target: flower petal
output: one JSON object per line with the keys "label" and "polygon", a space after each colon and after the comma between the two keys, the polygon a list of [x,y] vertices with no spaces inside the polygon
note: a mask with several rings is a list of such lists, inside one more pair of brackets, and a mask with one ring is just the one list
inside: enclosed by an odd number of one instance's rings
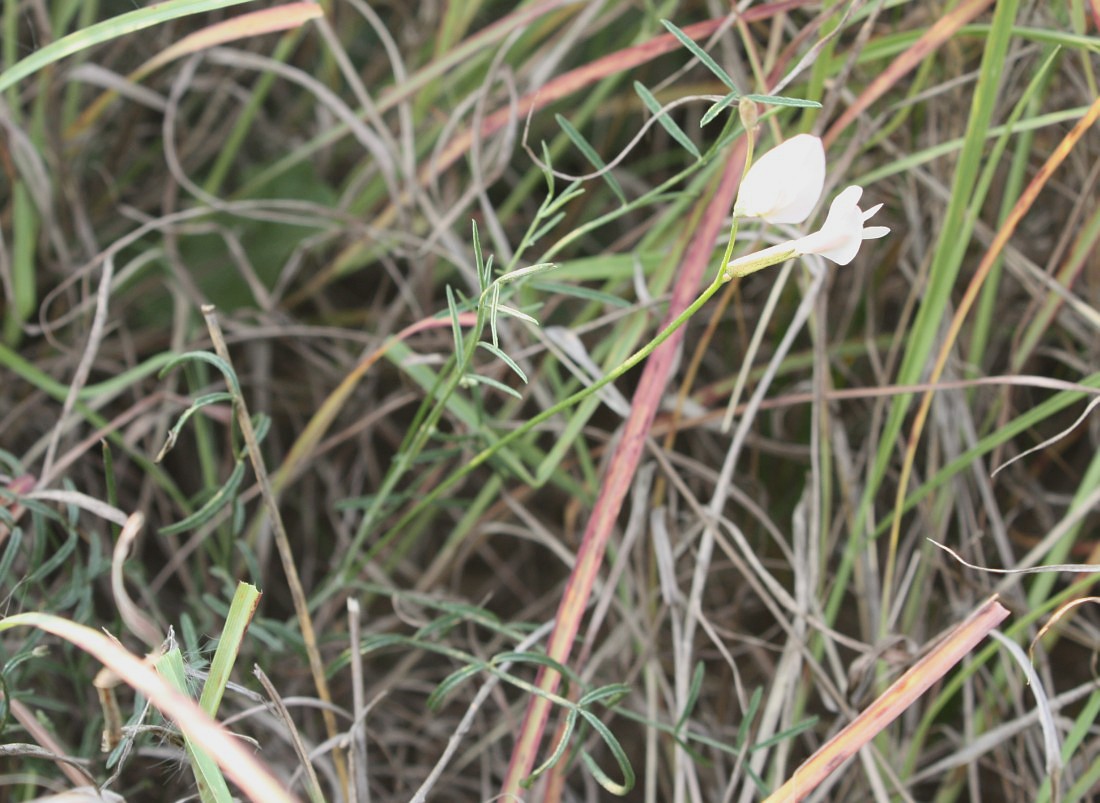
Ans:
{"label": "flower petal", "polygon": [[791,138],[761,156],[750,168],[742,180],[734,210],[735,216],[761,218],[771,223],[801,223],[809,216],[817,202],[823,189],[825,173],[825,154],[820,138],[805,133]]}
{"label": "flower petal", "polygon": [[883,204],[881,202],[867,210],[862,213],[862,217],[863,221],[867,221],[870,218],[882,208]]}
{"label": "flower petal", "polygon": [[816,253],[840,265],[847,265],[853,260],[865,239],[874,239],[884,236],[890,231],[887,227],[874,226],[864,229],[863,222],[881,208],[880,204],[865,212],[857,206],[863,191],[861,187],[853,185],[843,190],[833,201],[824,224],[819,231],[795,241],[800,253]]}

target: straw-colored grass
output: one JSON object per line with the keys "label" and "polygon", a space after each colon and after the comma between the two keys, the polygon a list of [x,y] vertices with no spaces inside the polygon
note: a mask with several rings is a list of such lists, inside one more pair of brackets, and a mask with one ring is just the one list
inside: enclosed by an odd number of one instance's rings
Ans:
{"label": "straw-colored grass", "polygon": [[[1100,493],[1096,399],[1100,397],[1100,92],[1100,8],[1092,0],[895,2],[633,3],[188,0],[122,5],[93,0],[0,0],[0,624],[1,798],[20,802],[79,789],[91,799],[383,801],[428,800],[850,801],[1088,801],[1100,791],[1096,519]],[[803,226],[729,220],[746,164],[798,132],[821,135],[828,155],[825,195]],[[809,254],[727,282],[725,262],[817,229],[837,193],[854,183],[890,231],[842,268]]]}

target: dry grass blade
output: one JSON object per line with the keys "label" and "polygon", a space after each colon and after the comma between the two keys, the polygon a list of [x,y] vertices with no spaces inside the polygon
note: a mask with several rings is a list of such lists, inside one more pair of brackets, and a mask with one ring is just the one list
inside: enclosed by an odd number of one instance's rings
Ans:
{"label": "dry grass blade", "polygon": [[[302,586],[288,536],[279,510],[277,497],[271,486],[264,459],[259,446],[248,409],[242,398],[238,397],[234,405],[238,422],[241,428],[267,513],[271,522],[277,548],[287,580],[317,692],[322,702],[332,704],[332,699],[306,596]],[[227,365],[233,366],[213,305],[203,307],[203,313],[216,353]],[[341,752],[336,750],[333,761],[345,793],[349,782],[346,763]],[[330,738],[337,737],[337,723],[330,705],[322,708],[322,715]]]}
{"label": "dry grass blade", "polygon": [[123,568],[133,544],[144,525],[144,516],[140,513],[133,513],[126,519],[112,555],[111,570],[111,585],[113,597],[121,619],[131,633],[138,637],[151,651],[158,649],[165,639],[163,632],[141,606],[135,604],[127,592],[123,578]]}
{"label": "dry grass blade", "polygon": [[[515,107],[501,109],[485,117],[476,136],[486,137],[498,131],[514,119],[526,116],[536,110],[575,94],[612,75],[622,73],[680,48],[679,42],[672,33],[654,37],[646,42],[605,56],[557,77],[534,92],[519,99]],[[442,171],[468,151],[475,139],[474,131],[466,131],[451,141],[429,166],[432,170]],[[759,21],[809,4],[809,0],[786,0],[755,5],[739,16],[744,22]],[[727,23],[727,18],[723,17],[683,27],[681,32],[693,40],[705,39]]]}
{"label": "dry grass blade", "polygon": [[127,651],[109,637],[92,629],[58,617],[39,613],[24,613],[0,620],[0,631],[21,627],[35,627],[63,638],[96,658],[128,685],[144,694],[167,717],[173,720],[212,756],[226,775],[231,778],[255,803],[291,803],[295,799],[258,759],[194,702],[169,686],[146,662]]}
{"label": "dry grass blade", "polygon": [[[276,498],[302,469],[345,405],[355,389],[370,369],[380,361],[391,347],[417,333],[449,326],[451,322],[445,319],[427,318],[406,327],[360,360],[323,401],[293,443],[272,479],[272,486]],[[475,317],[471,312],[459,315],[459,324],[466,326],[472,325]],[[255,525],[254,529],[262,525],[264,519],[260,518]]]}
{"label": "dry grass blade", "polygon": [[321,790],[320,783],[307,751],[296,726],[280,695],[270,680],[260,667],[256,666],[253,672],[267,693],[271,705],[274,709],[279,719],[289,732],[300,765],[303,769],[307,780],[306,788],[312,803],[324,803],[325,798]]}
{"label": "dry grass blade", "polygon": [[[953,347],[979,295],[981,289],[1003,250],[1047,183],[1084,135],[1093,128],[1100,115],[1100,98],[1098,98],[1052,151],[1012,208],[981,260],[962,297],[948,326],[947,332],[930,373],[929,381],[935,383],[939,381],[953,352]],[[893,579],[893,555],[900,536],[902,512],[922,433],[931,409],[934,391],[930,390],[923,394],[910,431],[898,486],[890,534],[890,558],[886,569],[887,577],[884,587],[889,593]],[[884,605],[883,616],[888,613]]]}
{"label": "dry grass blade", "polygon": [[94,777],[84,766],[84,762],[71,758],[58,742],[56,738],[36,717],[34,713],[22,702],[5,697],[5,701],[9,708],[12,716],[18,721],[46,752],[56,757],[56,765],[75,787],[82,787],[89,781],[94,781]]}
{"label": "dry grass blade", "polygon": [[993,0],[965,0],[965,2],[943,15],[909,48],[888,67],[882,71],[832,125],[823,137],[826,145],[830,145],[877,100],[887,91],[897,85],[901,78],[923,63],[964,25],[971,21],[989,6]]}
{"label": "dry grass blade", "polygon": [[1035,648],[1052,628],[1064,619],[1068,619],[1072,610],[1080,605],[1088,603],[1100,604],[1100,597],[1094,596],[1087,596],[1072,600],[1059,607],[1043,625],[1036,634],[1029,645],[1028,654],[1029,661],[1033,661]]}
{"label": "dry grass blade", "polygon": [[[245,38],[292,29],[323,15],[322,7],[314,2],[295,2],[272,8],[246,13],[183,37],[127,75],[126,81],[137,83],[158,69],[175,60],[200,51]],[[76,137],[93,125],[112,101],[118,97],[118,92],[109,91],[104,93],[88,106],[66,132],[68,138]]]}
{"label": "dry grass blade", "polygon": [[353,706],[352,711],[353,721],[348,747],[351,782],[350,797],[351,803],[370,803],[371,797],[368,779],[368,759],[366,729],[367,709],[364,698],[363,658],[361,652],[361,610],[359,602],[355,597],[349,597],[347,604],[349,631],[349,642]]}
{"label": "dry grass blade", "polygon": [[804,799],[831,774],[906,710],[935,683],[948,672],[1010,613],[994,596],[931,648],[929,652],[886,690],[881,696],[796,770],[789,780],[767,798],[765,803],[792,803]]}

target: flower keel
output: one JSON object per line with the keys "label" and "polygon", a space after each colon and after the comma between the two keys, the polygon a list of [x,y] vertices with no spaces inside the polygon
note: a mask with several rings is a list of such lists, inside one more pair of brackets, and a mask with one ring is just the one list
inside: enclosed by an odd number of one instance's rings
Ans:
{"label": "flower keel", "polygon": [[864,227],[865,222],[881,208],[883,204],[878,204],[865,211],[860,209],[858,204],[863,191],[861,187],[852,184],[840,193],[831,204],[825,223],[819,231],[794,241],[792,245],[799,254],[815,253],[841,265],[847,265],[854,259],[864,240],[882,238],[891,230],[882,226]]}
{"label": "flower keel", "polygon": [[865,211],[858,206],[863,191],[861,187],[852,184],[839,194],[832,203],[824,225],[816,232],[798,239],[786,241],[731,261],[724,268],[725,279],[741,277],[791,258],[808,254],[817,254],[841,265],[847,265],[854,259],[864,240],[882,238],[891,231],[888,227],[863,225],[883,206],[878,204]]}

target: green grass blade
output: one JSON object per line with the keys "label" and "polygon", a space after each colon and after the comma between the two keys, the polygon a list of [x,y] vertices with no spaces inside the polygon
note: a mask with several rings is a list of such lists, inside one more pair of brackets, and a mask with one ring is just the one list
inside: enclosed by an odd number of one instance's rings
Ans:
{"label": "green grass blade", "polygon": [[11,280],[13,297],[9,299],[3,329],[3,340],[9,344],[16,344],[21,338],[23,323],[33,315],[37,301],[35,270],[35,250],[39,227],[37,211],[25,183],[20,181],[15,184],[12,195],[12,229]]}
{"label": "green grass blade", "polygon": [[[982,162],[982,151],[989,129],[1005,64],[1004,59],[1017,6],[1016,0],[997,4],[994,29],[985,50],[950,199],[933,257],[928,285],[910,332],[896,382],[902,385],[919,383],[939,333],[973,228],[984,199],[973,196]],[[911,393],[894,397],[859,505],[850,545],[838,570],[826,609],[827,621],[833,621],[846,594],[853,561],[863,541],[862,534],[890,462],[894,458],[903,424],[912,399]]]}
{"label": "green grass blade", "polygon": [[58,61],[87,49],[168,21],[246,3],[253,0],[170,0],[123,14],[71,33],[37,50],[0,74],[0,92],[5,91],[25,78]]}
{"label": "green grass blade", "polygon": [[[204,749],[193,742],[186,732],[184,732],[185,746],[198,788],[200,797],[203,803],[231,803],[232,799],[228,786],[217,764]],[[157,671],[171,686],[184,695],[189,694],[182,655],[178,647],[174,647],[156,660],[154,665]]]}
{"label": "green grass blade", "polygon": [[261,592],[253,585],[242,582],[237,586],[199,701],[200,706],[212,717],[216,715],[245,634],[261,597]]}

